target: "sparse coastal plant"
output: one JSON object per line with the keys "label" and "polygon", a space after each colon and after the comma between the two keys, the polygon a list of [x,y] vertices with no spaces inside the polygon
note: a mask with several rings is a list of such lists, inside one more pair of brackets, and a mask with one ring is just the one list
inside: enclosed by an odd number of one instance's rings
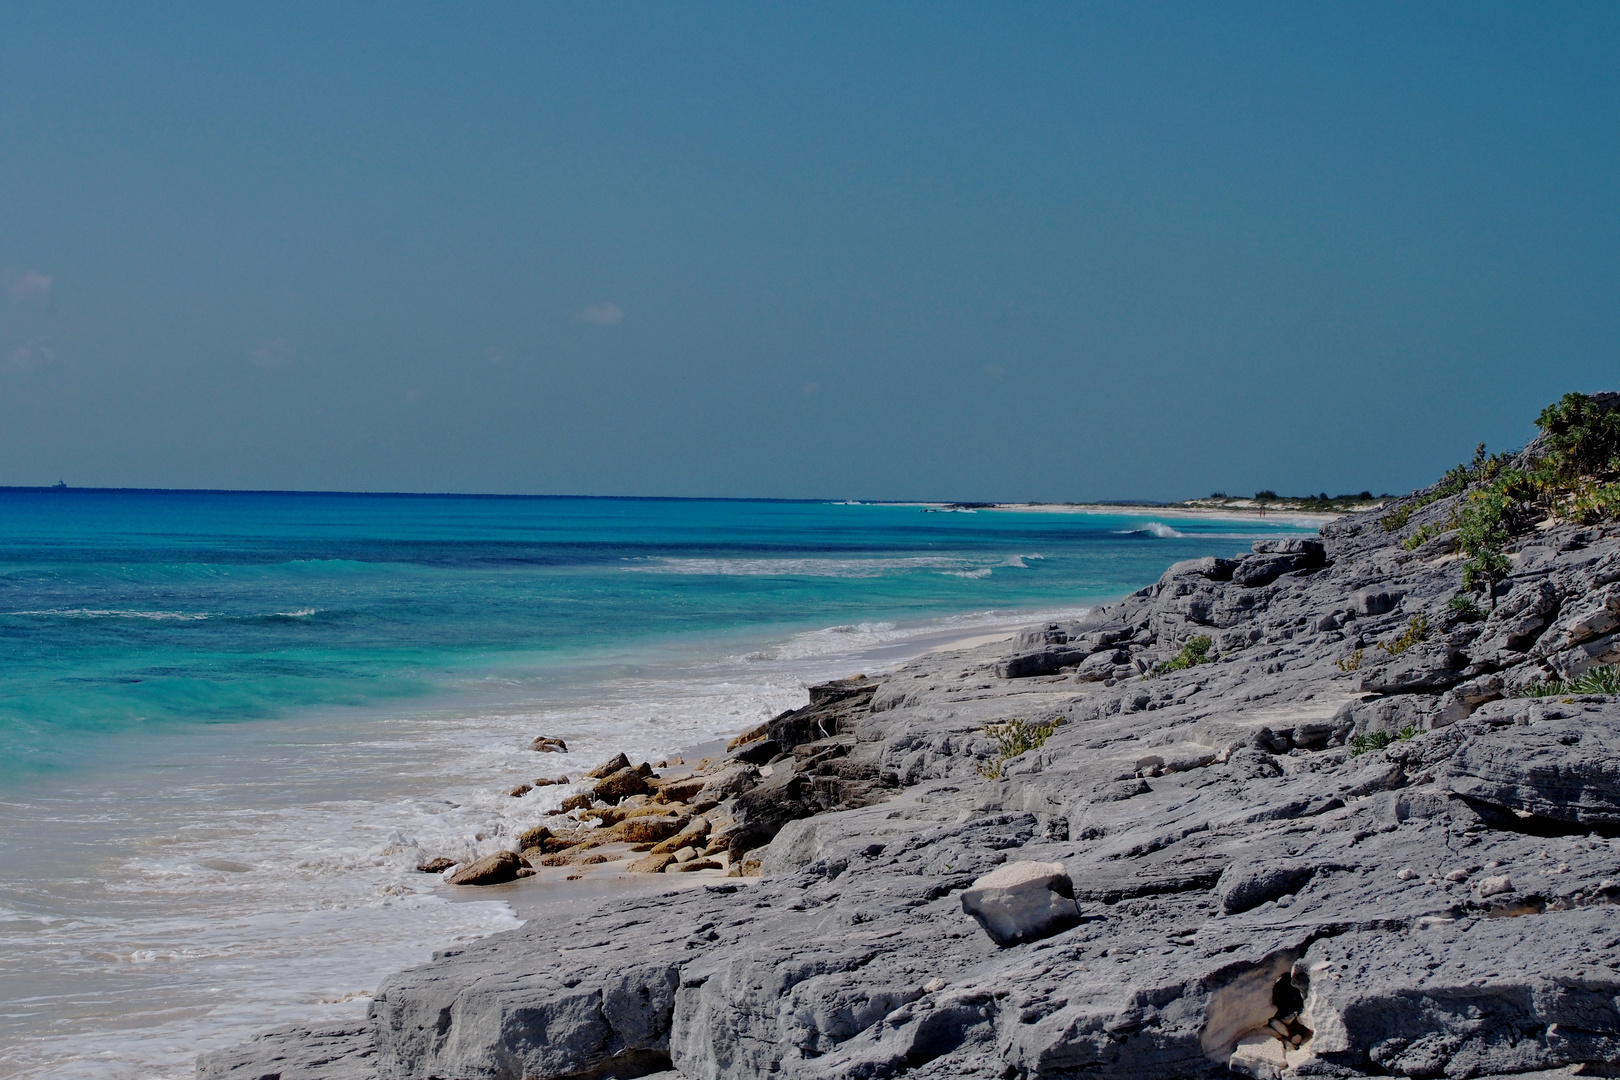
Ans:
{"label": "sparse coastal plant", "polygon": [[1620,665],[1608,665],[1591,669],[1569,681],[1555,680],[1540,680],[1525,685],[1514,693],[1514,697],[1553,697],[1578,694],[1611,695],[1620,695]]}
{"label": "sparse coastal plant", "polygon": [[1515,532],[1515,512],[1519,502],[1509,492],[1499,485],[1474,493],[1461,512],[1458,530],[1458,546],[1470,558],[1464,569],[1464,586],[1470,590],[1481,589],[1490,597],[1493,609],[1495,604],[1495,584],[1507,575],[1510,566],[1501,550]]}
{"label": "sparse coastal plant", "polygon": [[1417,728],[1409,725],[1397,733],[1381,732],[1353,736],[1349,741],[1351,758],[1370,752],[1383,749],[1398,741],[1408,741],[1418,734]]}
{"label": "sparse coastal plant", "polygon": [[1341,672],[1348,673],[1358,670],[1361,665],[1364,653],[1364,649],[1358,648],[1348,657],[1336,661],[1336,665]]}
{"label": "sparse coastal plant", "polygon": [[1384,515],[1380,519],[1380,523],[1386,532],[1396,532],[1405,527],[1413,510],[1418,508],[1411,504],[1407,504],[1397,508]]}
{"label": "sparse coastal plant", "polygon": [[1000,779],[1002,766],[1005,762],[1030,750],[1038,748],[1049,738],[1061,721],[1057,718],[1045,724],[1033,724],[1020,719],[1013,719],[1002,723],[989,725],[983,731],[997,743],[997,757],[993,762],[980,766],[978,772],[989,779]]}
{"label": "sparse coastal plant", "polygon": [[1403,653],[1427,638],[1430,633],[1426,614],[1420,613],[1411,618],[1404,632],[1391,641],[1378,643],[1380,648],[1393,657]]}
{"label": "sparse coastal plant", "polygon": [[1464,593],[1459,593],[1451,598],[1448,604],[1448,609],[1464,621],[1478,621],[1485,618],[1486,614],[1470,596]]}
{"label": "sparse coastal plant", "polygon": [[1161,664],[1156,668],[1155,673],[1160,674],[1186,669],[1205,663],[1211,662],[1210,652],[1213,645],[1213,639],[1206,635],[1199,635],[1189,640],[1175,657]]}
{"label": "sparse coastal plant", "polygon": [[1413,534],[1403,541],[1401,545],[1405,550],[1412,551],[1431,539],[1446,531],[1446,527],[1436,523],[1429,523],[1418,528]]}

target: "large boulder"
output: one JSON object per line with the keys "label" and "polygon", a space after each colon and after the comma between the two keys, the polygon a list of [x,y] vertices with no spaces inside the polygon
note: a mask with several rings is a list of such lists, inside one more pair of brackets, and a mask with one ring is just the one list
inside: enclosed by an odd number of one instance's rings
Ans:
{"label": "large boulder", "polygon": [[758,785],[760,778],[759,769],[755,765],[745,761],[737,761],[728,764],[709,775],[694,794],[696,798],[720,801],[743,793]]}
{"label": "large boulder", "polygon": [[994,670],[997,677],[1007,679],[1019,679],[1051,674],[1064,667],[1077,664],[1087,656],[1089,649],[1086,645],[1052,645],[1039,650],[1007,656],[996,662]]}
{"label": "large boulder", "polygon": [[450,876],[447,880],[448,884],[482,886],[508,882],[516,879],[523,866],[519,856],[512,851],[499,851],[478,859]]}
{"label": "large boulder", "polygon": [[650,789],[645,777],[635,769],[624,767],[599,780],[593,790],[594,798],[610,803],[616,803],[624,798],[647,793]]}
{"label": "large boulder", "polygon": [[631,763],[623,752],[586,773],[586,777],[590,779],[602,779],[623,769],[629,768]]}
{"label": "large boulder", "polygon": [[1116,666],[1129,662],[1130,654],[1125,650],[1105,649],[1086,658],[1076,670],[1075,679],[1084,682],[1092,682],[1103,681],[1113,676]]}
{"label": "large boulder", "polygon": [[628,818],[606,831],[603,836],[605,842],[620,841],[636,844],[655,844],[681,832],[691,820],[688,815],[667,816],[642,815]]}
{"label": "large boulder", "polygon": [[709,781],[709,777],[699,774],[695,774],[656,783],[655,799],[660,802],[681,803],[690,803]]}
{"label": "large boulder", "polygon": [[1075,923],[1080,918],[1072,883],[1061,863],[1019,861],[1006,864],[975,880],[961,896],[963,910],[975,918],[996,943],[1005,946],[1046,936]]}

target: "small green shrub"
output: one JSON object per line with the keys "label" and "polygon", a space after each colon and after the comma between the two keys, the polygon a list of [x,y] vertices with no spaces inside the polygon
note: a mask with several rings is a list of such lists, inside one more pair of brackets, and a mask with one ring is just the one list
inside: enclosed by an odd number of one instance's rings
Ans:
{"label": "small green shrub", "polygon": [[1175,657],[1159,665],[1155,672],[1160,674],[1190,668],[1210,661],[1209,653],[1213,645],[1213,639],[1206,635],[1200,635],[1189,640]]}
{"label": "small green shrub", "polygon": [[1336,665],[1341,672],[1349,673],[1358,670],[1363,658],[1364,649],[1358,648],[1348,657],[1336,661]]}
{"label": "small green shrub", "polygon": [[1404,632],[1392,641],[1379,643],[1379,648],[1392,656],[1403,653],[1428,637],[1429,630],[1426,614],[1420,613],[1411,618]]}
{"label": "small green shrub", "polygon": [[1391,511],[1380,518],[1380,523],[1386,532],[1396,532],[1405,527],[1413,510],[1419,507],[1409,504]]}
{"label": "small green shrub", "polygon": [[1055,719],[1045,724],[1031,724],[1021,719],[1014,719],[1003,723],[988,725],[983,732],[997,742],[997,758],[993,763],[979,766],[979,774],[992,779],[1000,779],[1002,766],[1005,762],[1028,751],[1041,747],[1062,721]]}
{"label": "small green shrub", "polygon": [[1354,757],[1369,752],[1383,749],[1396,740],[1388,732],[1377,732],[1377,733],[1352,736],[1349,741],[1350,749],[1350,756]]}
{"label": "small green shrub", "polygon": [[1464,585],[1470,590],[1481,589],[1491,596],[1493,605],[1495,583],[1505,577],[1510,567],[1501,550],[1516,532],[1518,500],[1506,490],[1502,483],[1472,494],[1461,512],[1458,529],[1458,547],[1470,558],[1464,569]]}
{"label": "small green shrub", "polygon": [[1430,523],[1420,527],[1409,537],[1402,542],[1402,546],[1405,550],[1413,551],[1429,540],[1446,532],[1448,528],[1438,523]]}
{"label": "small green shrub", "polygon": [[1418,730],[1412,726],[1407,726],[1395,734],[1383,732],[1353,736],[1349,741],[1350,756],[1354,757],[1369,752],[1383,749],[1397,741],[1407,741],[1418,735]]}
{"label": "small green shrub", "polygon": [[1465,621],[1478,621],[1485,618],[1486,614],[1471,597],[1465,594],[1456,594],[1448,603],[1448,609],[1456,614]]}
{"label": "small green shrub", "polygon": [[1594,668],[1567,682],[1558,680],[1537,681],[1526,685],[1514,693],[1515,697],[1545,697],[1577,694],[1620,695],[1620,666],[1609,665]]}

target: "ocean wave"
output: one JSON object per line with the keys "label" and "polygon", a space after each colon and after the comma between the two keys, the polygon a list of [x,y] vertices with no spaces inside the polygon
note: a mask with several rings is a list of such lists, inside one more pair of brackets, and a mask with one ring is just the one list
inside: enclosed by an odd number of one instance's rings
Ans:
{"label": "ocean wave", "polygon": [[990,566],[983,566],[968,570],[950,570],[942,571],[944,575],[973,579],[977,579],[990,576],[994,570],[1006,568],[1029,569],[1025,559],[1043,560],[1045,556],[1038,554],[1026,554],[1024,555],[1015,555],[1003,561]]}
{"label": "ocean wave", "polygon": [[942,636],[990,629],[1013,628],[1044,619],[1081,618],[1090,607],[1060,609],[1037,614],[999,610],[990,610],[936,619],[923,624],[902,627],[892,622],[867,622],[837,625],[799,633],[784,641],[747,655],[744,659],[750,662],[793,662],[846,656],[853,663],[856,654],[876,647],[901,645],[909,641],[937,639]]}
{"label": "ocean wave", "polygon": [[981,577],[1000,566],[1026,568],[1025,559],[1043,557],[1038,555],[1020,555],[994,562],[960,556],[904,556],[885,558],[700,558],[656,557],[643,560],[626,560],[633,564],[622,568],[634,572],[704,576],[750,576],[872,578],[890,574],[929,571],[968,577]]}
{"label": "ocean wave", "polygon": [[21,617],[26,616],[68,618],[122,618],[161,621],[202,621],[215,617],[210,613],[136,610],[124,609],[99,609],[77,608],[73,609],[57,609],[13,611],[5,614]]}
{"label": "ocean wave", "polygon": [[1130,530],[1121,530],[1121,535],[1134,536],[1150,536],[1160,538],[1184,538],[1187,534],[1161,522],[1152,521],[1145,523],[1141,528]]}

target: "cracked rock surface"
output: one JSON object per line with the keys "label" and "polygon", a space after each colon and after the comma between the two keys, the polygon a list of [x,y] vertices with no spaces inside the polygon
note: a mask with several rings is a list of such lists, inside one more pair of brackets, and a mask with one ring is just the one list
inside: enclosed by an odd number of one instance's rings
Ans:
{"label": "cracked rock surface", "polygon": [[[1517,542],[1493,612],[1455,611],[1462,566],[1444,534],[1408,551],[1368,513],[1324,527],[1321,541],[1173,565],[1156,584],[1073,623],[1032,627],[1007,644],[930,655],[772,723],[778,754],[769,781],[735,795],[732,855],[759,875],[609,904],[586,918],[526,923],[386,980],[364,1025],[274,1033],[199,1061],[199,1077],[510,1080],[558,1077],[994,1077],[1437,1076],[1571,1075],[1620,1058],[1620,698],[1518,696],[1521,687],[1620,660],[1620,534],[1553,523]],[[963,910],[962,891],[1007,862],[1061,863],[1080,913],[1046,935],[1001,947]],[[1013,719],[1058,725],[1044,744],[993,767],[997,745],[984,728]],[[1154,675],[1196,637],[1211,638],[1211,662]],[[1410,526],[1446,521],[1463,495],[1421,506]],[[1421,618],[1410,649],[1384,649]]]}

